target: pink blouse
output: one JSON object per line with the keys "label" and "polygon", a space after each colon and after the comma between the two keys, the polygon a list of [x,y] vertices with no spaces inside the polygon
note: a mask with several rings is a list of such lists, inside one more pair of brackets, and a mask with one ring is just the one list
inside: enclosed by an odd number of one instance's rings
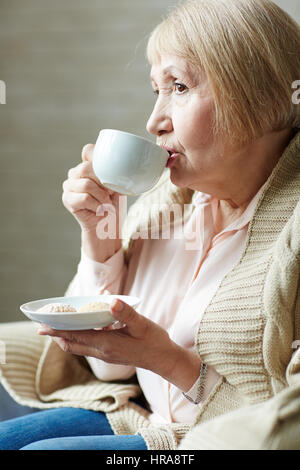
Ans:
{"label": "pink blouse", "polygon": [[[77,273],[70,287],[69,295],[96,295],[105,293],[130,295],[139,297],[141,301],[136,310],[141,314],[151,319],[167,330],[172,340],[184,348],[193,349],[196,331],[203,314],[225,275],[237,264],[244,250],[248,227],[260,195],[264,186],[258,192],[241,215],[220,233],[215,233],[215,222],[219,208],[219,201],[212,196],[197,192],[193,199],[194,209],[182,232],[175,228],[174,234],[168,239],[138,239],[128,267],[124,265],[122,249],[104,263],[98,263],[88,258],[82,250]],[[118,379],[125,379],[136,373],[141,388],[152,410],[151,421],[155,423],[183,422],[190,423],[194,420],[201,404],[196,405],[187,400],[179,389],[151,371],[135,367],[109,364],[95,358],[87,358],[96,377],[102,380],[110,381]],[[209,366],[203,401],[220,376],[213,367]],[[201,228],[198,238],[191,238],[196,228]]]}

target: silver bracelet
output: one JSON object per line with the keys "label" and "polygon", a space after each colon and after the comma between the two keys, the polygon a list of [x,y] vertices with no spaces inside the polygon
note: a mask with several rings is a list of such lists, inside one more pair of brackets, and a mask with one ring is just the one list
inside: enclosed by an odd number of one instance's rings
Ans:
{"label": "silver bracelet", "polygon": [[195,404],[199,404],[202,401],[205,388],[206,379],[207,371],[207,364],[206,364],[202,362],[201,364],[199,377],[195,383],[192,387],[188,392],[182,392],[185,397],[186,398],[190,401]]}

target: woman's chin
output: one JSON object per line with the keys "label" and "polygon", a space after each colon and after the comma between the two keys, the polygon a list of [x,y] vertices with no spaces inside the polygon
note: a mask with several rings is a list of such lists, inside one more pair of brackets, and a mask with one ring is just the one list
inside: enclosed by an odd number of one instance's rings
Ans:
{"label": "woman's chin", "polygon": [[184,177],[181,171],[180,170],[173,166],[174,167],[170,168],[170,179],[173,184],[179,187],[186,187],[187,185]]}

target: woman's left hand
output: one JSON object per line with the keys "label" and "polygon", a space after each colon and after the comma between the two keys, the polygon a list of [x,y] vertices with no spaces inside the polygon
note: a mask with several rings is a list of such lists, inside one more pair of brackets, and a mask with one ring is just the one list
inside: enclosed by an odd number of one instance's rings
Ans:
{"label": "woman's left hand", "polygon": [[125,325],[122,329],[113,329],[74,331],[55,330],[43,324],[37,332],[41,335],[50,335],[63,351],[77,355],[94,357],[109,363],[135,366],[153,371],[176,385],[185,381],[184,374],[174,374],[174,370],[181,371],[180,363],[183,371],[191,361],[191,353],[195,362],[197,372],[193,374],[184,387],[187,391],[199,375],[200,361],[195,354],[181,347],[171,340],[167,332],[157,324],[136,312],[131,306],[118,299],[111,307],[111,312],[115,319]]}

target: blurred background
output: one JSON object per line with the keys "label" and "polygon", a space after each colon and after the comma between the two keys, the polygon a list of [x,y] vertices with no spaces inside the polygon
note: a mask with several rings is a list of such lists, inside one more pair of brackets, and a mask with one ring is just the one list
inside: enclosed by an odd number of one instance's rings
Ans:
{"label": "blurred background", "polygon": [[[6,105],[0,105],[0,261],[0,322],[25,320],[18,305],[34,299],[62,296],[76,270],[80,252],[80,229],[74,218],[66,211],[61,202],[62,186],[69,169],[81,162],[81,150],[84,144],[95,141],[101,128],[115,128],[148,137],[145,126],[155,100],[149,81],[149,68],[145,58],[147,36],[176,0],[43,0],[0,0],[0,79],[6,82]],[[277,4],[287,11],[300,23],[300,0],[276,0]]]}

